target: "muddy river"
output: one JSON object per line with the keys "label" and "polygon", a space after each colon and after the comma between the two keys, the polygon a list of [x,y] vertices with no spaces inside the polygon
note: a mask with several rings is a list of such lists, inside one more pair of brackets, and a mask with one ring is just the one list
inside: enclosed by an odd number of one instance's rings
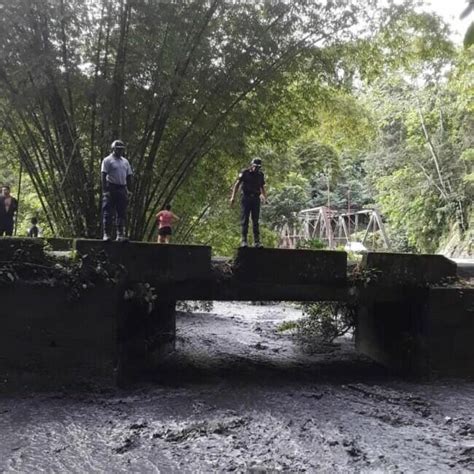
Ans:
{"label": "muddy river", "polygon": [[0,472],[276,472],[280,471],[295,472],[474,472],[474,381],[465,380],[409,381],[396,377],[355,353],[351,338],[343,338],[332,348],[310,355],[295,344],[291,334],[277,332],[280,322],[300,318],[300,310],[288,305],[257,306],[241,303],[216,303],[211,313],[178,314],[177,352],[166,361],[154,381],[128,390],[96,390],[1,396],[0,401]]}

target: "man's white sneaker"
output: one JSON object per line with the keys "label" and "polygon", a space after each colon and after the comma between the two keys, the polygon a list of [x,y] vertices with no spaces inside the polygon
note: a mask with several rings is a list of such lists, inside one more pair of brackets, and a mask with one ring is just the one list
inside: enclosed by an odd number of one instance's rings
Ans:
{"label": "man's white sneaker", "polygon": [[118,234],[116,240],[118,242],[123,242],[128,241],[128,238],[126,236],[122,234]]}
{"label": "man's white sneaker", "polygon": [[111,241],[111,237],[108,234],[104,233],[103,236],[103,241]]}
{"label": "man's white sneaker", "polygon": [[242,240],[240,244],[240,247],[243,248],[248,247],[248,245],[247,241],[243,240]]}

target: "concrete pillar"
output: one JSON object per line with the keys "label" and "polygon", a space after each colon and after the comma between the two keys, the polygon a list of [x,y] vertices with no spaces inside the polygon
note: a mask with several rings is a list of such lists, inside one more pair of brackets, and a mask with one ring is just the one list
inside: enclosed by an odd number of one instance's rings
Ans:
{"label": "concrete pillar", "polygon": [[77,295],[69,288],[39,284],[16,284],[0,288],[0,349],[0,392],[21,389],[55,389],[65,386],[111,386],[128,383],[150,374],[161,359],[174,350],[176,329],[175,308],[177,302],[163,297],[150,305],[146,299],[147,293],[118,286],[99,285],[90,289],[84,289]]}
{"label": "concrete pillar", "polygon": [[365,303],[359,308],[356,332],[356,346],[358,350],[381,364],[398,372],[421,376],[474,376],[474,289],[458,287],[431,287],[406,290],[405,297],[397,300],[375,300]]}
{"label": "concrete pillar", "polygon": [[0,390],[27,389],[58,389],[64,386],[77,386],[84,387],[99,385],[115,385],[118,355],[117,348],[117,322],[116,315],[120,294],[115,287],[102,285],[89,289],[82,289],[78,295],[69,288],[59,285],[52,287],[46,284],[30,284],[17,282],[13,285],[0,287]]}
{"label": "concrete pillar", "polygon": [[[371,283],[361,298],[356,331],[356,345],[359,351],[388,367],[404,373],[427,376],[438,374],[447,375],[474,375],[474,289],[457,287],[452,282],[456,275],[456,265],[441,255],[421,255],[386,253],[368,253],[364,258],[362,267],[373,272]],[[451,281],[451,286],[435,286],[444,281]]]}
{"label": "concrete pillar", "polygon": [[436,375],[461,376],[474,376],[474,288],[433,287],[429,290],[423,315],[423,350],[426,354],[427,366],[431,374]]}
{"label": "concrete pillar", "polygon": [[404,373],[420,374],[424,371],[422,354],[420,354],[421,342],[421,329],[422,315],[425,302],[425,291],[420,289],[420,293],[413,291],[403,299],[395,300],[391,299],[366,301],[359,306],[356,324],[356,349],[382,365],[397,372]]}

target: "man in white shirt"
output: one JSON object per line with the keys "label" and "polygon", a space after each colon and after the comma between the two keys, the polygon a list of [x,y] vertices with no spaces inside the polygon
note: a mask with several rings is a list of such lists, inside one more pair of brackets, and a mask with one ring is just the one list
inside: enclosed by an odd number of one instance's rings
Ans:
{"label": "man in white shirt", "polygon": [[101,167],[101,178],[103,198],[102,204],[103,222],[103,240],[107,241],[111,240],[112,228],[115,220],[117,230],[116,241],[122,241],[126,240],[125,234],[126,216],[128,201],[129,189],[131,189],[132,170],[128,160],[123,156],[125,148],[124,142],[116,140],[111,144],[112,153],[103,159]]}

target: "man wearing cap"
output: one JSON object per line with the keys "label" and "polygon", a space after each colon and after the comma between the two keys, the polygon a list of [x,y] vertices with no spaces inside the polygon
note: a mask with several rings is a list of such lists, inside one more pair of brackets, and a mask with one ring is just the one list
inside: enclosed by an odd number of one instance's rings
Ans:
{"label": "man wearing cap", "polygon": [[112,153],[103,159],[101,167],[101,178],[103,198],[102,204],[103,220],[103,240],[107,241],[111,240],[111,234],[114,220],[117,228],[116,241],[122,241],[126,240],[125,234],[126,216],[128,201],[129,190],[131,186],[132,169],[127,159],[123,156],[125,148],[124,142],[116,140],[111,144]]}
{"label": "man wearing cap", "polygon": [[249,222],[249,218],[251,215],[253,227],[254,243],[255,247],[263,247],[260,241],[259,222],[260,206],[261,200],[264,204],[266,200],[265,180],[263,172],[261,170],[262,163],[261,159],[256,158],[251,161],[250,167],[241,171],[238,178],[233,187],[232,194],[230,200],[231,206],[234,202],[236,193],[242,186],[241,209],[241,227],[242,234],[241,247],[248,247],[247,239]]}

